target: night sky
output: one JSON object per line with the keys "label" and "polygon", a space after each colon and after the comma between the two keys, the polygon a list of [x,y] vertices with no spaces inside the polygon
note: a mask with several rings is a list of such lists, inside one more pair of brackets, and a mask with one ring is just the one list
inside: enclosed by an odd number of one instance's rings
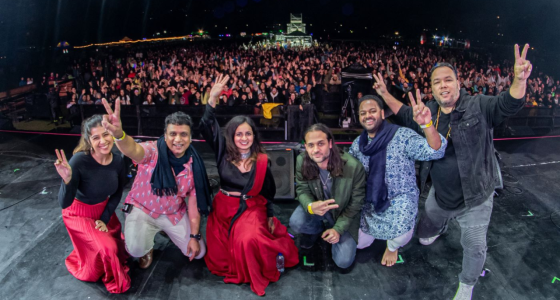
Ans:
{"label": "night sky", "polygon": [[510,45],[528,42],[538,50],[558,56],[560,45],[560,0],[534,0],[530,1],[510,0],[485,0],[457,1],[447,0],[413,1],[403,0],[397,1],[283,0],[180,0],[20,0],[16,1],[0,0],[0,34],[2,38],[0,56],[7,55],[26,47],[43,47],[54,46],[59,41],[65,40],[74,46],[119,40],[125,36],[135,39],[150,37],[157,32],[167,31],[167,36],[183,35],[202,29],[214,36],[227,33],[234,35],[242,31],[253,33],[270,30],[273,24],[282,24],[283,30],[289,19],[289,12],[302,13],[309,32],[313,32],[315,38],[376,39],[383,35],[390,35],[397,31],[405,38],[418,39],[423,29],[461,39],[470,39],[474,47],[484,47],[493,43],[500,45]]}
{"label": "night sky", "polygon": [[132,0],[28,0],[14,1],[2,0],[0,6],[0,28],[2,35],[20,46],[44,46],[64,39],[74,45],[81,45],[85,43],[113,41],[126,36],[133,38],[149,37],[156,32],[165,30],[172,35],[181,35],[201,28],[214,35],[219,33],[260,32],[273,24],[284,24],[288,22],[290,12],[302,12],[309,29],[313,34],[342,38],[370,38],[397,31],[406,36],[416,36],[425,28],[462,38],[501,43],[530,42],[536,47],[554,48],[560,45],[560,1],[552,0],[521,1],[517,0],[469,1],[436,0],[432,1],[383,1],[287,0],[233,0],[229,1],[213,0],[202,1],[184,0],[180,1]]}

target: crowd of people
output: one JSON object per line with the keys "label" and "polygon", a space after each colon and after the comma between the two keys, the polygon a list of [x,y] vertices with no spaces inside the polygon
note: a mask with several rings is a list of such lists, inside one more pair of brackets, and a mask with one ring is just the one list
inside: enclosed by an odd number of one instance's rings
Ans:
{"label": "crowd of people", "polygon": [[[139,48],[114,49],[109,53],[101,53],[84,61],[76,59],[71,67],[74,82],[72,90],[65,90],[67,97],[55,99],[54,92],[51,101],[54,120],[63,115],[70,120],[79,118],[77,105],[102,104],[102,98],[111,103],[118,101],[123,105],[206,105],[217,74],[224,73],[231,77],[219,98],[218,106],[249,106],[254,108],[255,115],[261,113],[263,103],[280,103],[286,105],[300,105],[301,110],[307,104],[314,104],[317,111],[322,112],[327,93],[341,92],[342,70],[352,65],[372,74],[380,73],[391,95],[406,105],[410,105],[408,92],[419,89],[424,103],[434,99],[429,80],[429,71],[436,62],[447,61],[456,67],[460,86],[470,95],[496,95],[510,88],[513,76],[512,61],[494,61],[488,56],[464,50],[422,47],[392,47],[363,44],[335,43],[331,44],[318,44],[312,47],[266,47],[255,45],[251,47],[231,45],[227,46],[197,45],[183,46],[155,45]],[[540,72],[536,72],[529,78],[525,106],[554,108],[559,104],[560,81]],[[362,95],[376,92],[370,88],[354,91],[352,96],[355,101]],[[60,80],[58,74],[44,75],[41,85]]]}
{"label": "crowd of people", "polygon": [[[420,243],[427,246],[433,243],[445,233],[450,220],[456,219],[460,226],[463,261],[455,300],[470,300],[486,259],[486,236],[492,211],[494,190],[502,185],[499,167],[493,145],[492,128],[523,108],[533,66],[527,59],[528,44],[521,51],[515,44],[515,58],[510,79],[503,82],[507,90],[497,94],[482,95],[464,90],[460,71],[451,63],[439,62],[428,70],[427,82],[435,100],[424,103],[420,88],[399,99],[390,92],[394,75],[405,85],[405,74],[415,77],[415,72],[398,63],[399,73],[379,62],[373,88],[378,95],[361,96],[358,103],[359,121],[364,130],[347,153],[337,148],[332,131],[322,123],[312,124],[304,133],[305,150],[298,155],[296,166],[296,199],[301,203],[290,216],[289,227],[300,236],[300,250],[274,214],[271,204],[275,194],[275,185],[266,154],[253,121],[245,116],[237,116],[228,121],[223,134],[216,120],[215,107],[228,104],[219,100],[237,81],[230,81],[230,75],[218,74],[205,84],[211,86],[200,126],[207,142],[214,151],[220,178],[220,191],[211,203],[207,174],[201,158],[191,143],[193,123],[190,117],[179,110],[166,118],[164,133],[158,140],[139,144],[123,130],[120,115],[121,101],[101,100],[108,114],[92,116],[82,124],[82,137],[73,157],[68,162],[63,151],[57,151],[56,169],[63,180],[59,195],[64,221],[75,249],[66,259],[66,267],[77,279],[95,281],[101,278],[111,293],[124,293],[130,288],[129,268],[125,261],[128,255],[138,258],[141,268],[148,268],[153,260],[154,234],[163,230],[189,260],[204,258],[209,271],[224,278],[225,283],[249,283],[253,292],[262,297],[269,283],[278,281],[283,270],[298,265],[303,254],[303,267],[314,262],[313,251],[320,240],[332,245],[332,259],[342,274],[352,271],[357,250],[369,247],[375,239],[387,240],[387,247],[380,264],[390,267],[396,263],[399,249],[409,242],[416,227]],[[125,218],[124,239],[115,211],[123,192],[124,161],[111,152],[113,145],[138,165],[138,172],[124,205]],[[424,213],[417,224],[419,190],[429,189]],[[273,54],[269,71],[273,78],[292,76],[275,69]],[[397,124],[385,122],[384,104],[396,115]],[[421,160],[420,189],[416,184],[414,163]],[[201,234],[201,215],[209,214],[205,238]],[[418,66],[429,68],[429,54],[426,63]],[[426,185],[428,176],[433,180],[431,186]],[[410,105],[403,105],[403,99],[410,101]]]}

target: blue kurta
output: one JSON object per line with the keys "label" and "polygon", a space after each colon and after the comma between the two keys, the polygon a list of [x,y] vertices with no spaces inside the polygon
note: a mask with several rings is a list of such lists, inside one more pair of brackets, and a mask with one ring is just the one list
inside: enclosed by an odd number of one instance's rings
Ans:
{"label": "blue kurta", "polygon": [[[426,139],[409,128],[401,127],[397,131],[387,147],[385,179],[388,191],[388,197],[391,204],[387,210],[379,214],[375,213],[372,203],[365,202],[362,211],[360,229],[365,233],[377,239],[390,240],[402,235],[414,228],[418,207],[419,191],[417,187],[414,164],[415,160],[425,161],[443,158],[448,141],[440,135],[442,144],[439,150],[435,150],[430,147]],[[355,157],[364,165],[367,175],[369,175],[369,157],[362,154],[359,149],[359,136],[354,141],[348,153]]]}

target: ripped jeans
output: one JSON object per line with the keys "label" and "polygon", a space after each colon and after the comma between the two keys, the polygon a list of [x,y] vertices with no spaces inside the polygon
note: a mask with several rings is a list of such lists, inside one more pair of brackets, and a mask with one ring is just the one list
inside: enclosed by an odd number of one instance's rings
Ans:
{"label": "ripped jeans", "polygon": [[461,230],[461,244],[463,248],[463,254],[462,271],[459,275],[459,282],[469,285],[475,285],[482,271],[485,262],[487,249],[486,237],[493,206],[493,194],[484,202],[477,206],[469,208],[465,207],[454,211],[449,211],[441,209],[438,205],[435,199],[435,191],[433,186],[429,192],[425,206],[425,212],[419,221],[417,233],[419,238],[429,238],[445,232],[448,227],[448,223],[451,219],[455,219],[459,223]]}

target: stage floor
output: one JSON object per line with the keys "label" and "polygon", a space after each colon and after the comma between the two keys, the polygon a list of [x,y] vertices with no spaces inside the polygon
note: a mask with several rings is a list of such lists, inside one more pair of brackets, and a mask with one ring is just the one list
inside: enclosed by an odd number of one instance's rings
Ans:
{"label": "stage floor", "polygon": [[[236,285],[223,283],[222,278],[212,275],[207,269],[203,260],[189,262],[167,238],[157,234],[154,263],[148,270],[140,270],[136,261],[130,261],[132,286],[127,293],[119,295],[108,294],[102,282],[88,283],[77,280],[66,269],[64,260],[73,248],[61,218],[61,211],[57,199],[60,179],[53,166],[55,148],[61,148],[70,154],[77,141],[76,137],[0,133],[0,299],[250,299],[258,298],[250,289],[248,284]],[[560,193],[560,138],[527,140],[497,141],[496,145],[503,159],[506,188],[494,201],[494,209],[488,234],[488,253],[485,267],[488,271],[475,287],[473,299],[560,299],[560,203],[557,198]],[[452,299],[456,290],[462,254],[458,224],[452,222],[447,234],[430,246],[421,246],[416,236],[400,253],[403,262],[389,268],[382,266],[380,262],[385,246],[384,241],[377,241],[368,249],[358,250],[355,266],[351,272],[343,275],[331,268],[321,271],[307,271],[297,267],[286,271],[278,282],[269,285],[266,297],[272,299]],[[282,223],[287,224],[290,215],[297,203],[291,201],[275,203],[275,212]],[[213,156],[205,144],[195,144],[206,160],[209,174],[217,175]],[[122,219],[122,213],[119,209],[116,214]]]}

